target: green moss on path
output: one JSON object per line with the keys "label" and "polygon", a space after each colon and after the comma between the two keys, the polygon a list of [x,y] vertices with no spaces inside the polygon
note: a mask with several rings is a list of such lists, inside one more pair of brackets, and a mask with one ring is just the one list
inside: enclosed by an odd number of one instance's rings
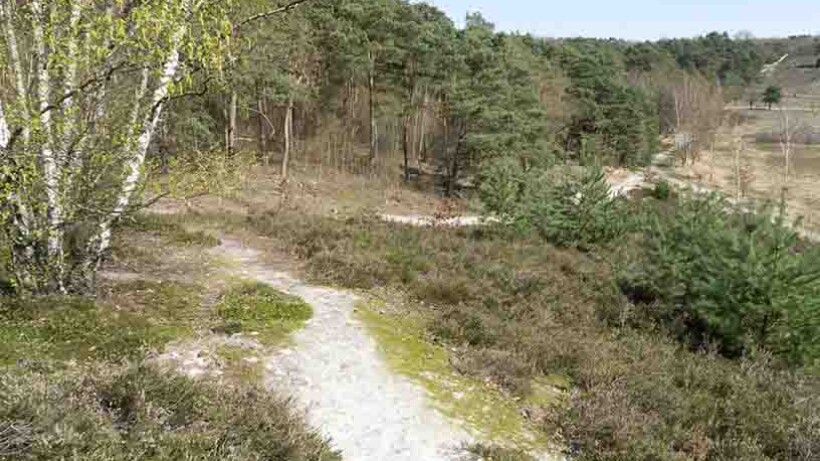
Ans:
{"label": "green moss on path", "polygon": [[476,379],[459,375],[450,368],[449,352],[443,347],[429,343],[423,338],[424,322],[418,317],[399,317],[380,314],[372,304],[359,303],[356,314],[376,340],[390,367],[396,372],[406,376],[421,385],[428,391],[432,405],[447,416],[464,424],[466,430],[483,441],[533,452],[543,452],[549,448],[548,437],[524,418],[517,402],[500,391]]}
{"label": "green moss on path", "polygon": [[266,345],[277,345],[286,340],[289,334],[304,327],[305,323],[312,317],[313,313],[312,307],[299,298],[282,293],[265,284],[256,282],[243,282],[226,291],[222,296],[217,306],[217,312],[223,323],[222,328],[227,333],[255,333],[258,340]]}

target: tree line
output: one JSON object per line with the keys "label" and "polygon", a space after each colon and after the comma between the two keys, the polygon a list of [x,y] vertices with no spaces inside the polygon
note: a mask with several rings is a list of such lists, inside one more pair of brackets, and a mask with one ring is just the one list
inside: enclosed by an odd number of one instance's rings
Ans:
{"label": "tree line", "polygon": [[178,118],[169,122],[166,156],[189,148],[193,137],[198,145],[233,151],[239,143],[268,160],[274,152],[285,170],[295,145],[310,144],[301,149],[307,155],[357,171],[369,171],[385,162],[389,173],[401,165],[405,178],[427,167],[441,175],[444,191],[451,194],[462,176],[469,176],[489,160],[510,156],[529,166],[566,161],[624,166],[644,165],[657,150],[659,134],[688,131],[703,145],[709,142],[711,130],[719,123],[724,101],[755,80],[768,55],[755,41],[714,33],[698,38],[639,43],[610,39],[543,39],[524,34],[497,32],[492,23],[477,13],[469,14],[460,29],[441,11],[430,5],[399,0],[333,0],[307,3],[277,24],[262,24],[241,37],[243,45],[224,88],[211,91],[205,101],[179,103]]}
{"label": "tree line", "polygon": [[2,0],[0,8],[3,31],[0,44],[0,216],[4,221],[3,246],[15,284],[20,290],[39,293],[84,292],[93,288],[96,271],[109,249],[112,234],[121,218],[140,206],[146,171],[153,162],[192,152],[207,156],[252,149],[261,161],[280,160],[284,176],[294,154],[343,168],[409,176],[418,171],[433,171],[444,194],[451,195],[483,168],[498,161],[514,161],[526,170],[567,162],[586,164],[643,165],[656,153],[659,133],[689,131],[697,142],[706,142],[721,113],[723,93],[752,81],[765,57],[753,42],[716,34],[697,39],[644,43],[585,39],[555,40],[499,31],[480,14],[469,14],[462,29],[434,6],[400,0],[251,1],[179,2]]}

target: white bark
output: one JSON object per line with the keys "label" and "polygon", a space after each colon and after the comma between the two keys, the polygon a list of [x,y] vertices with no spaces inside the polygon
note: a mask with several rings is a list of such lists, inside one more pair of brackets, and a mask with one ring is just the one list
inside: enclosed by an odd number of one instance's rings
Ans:
{"label": "white bark", "polygon": [[4,111],[3,104],[0,100],[0,149],[6,149],[10,140],[11,134],[9,130],[8,125]]}
{"label": "white bark", "polygon": [[[48,214],[47,247],[49,256],[58,272],[63,272],[63,240],[62,219],[63,211],[60,196],[58,177],[58,168],[53,147],[51,113],[49,109],[51,90],[51,82],[49,68],[49,58],[46,48],[43,25],[48,19],[39,0],[32,0],[31,7],[34,14],[33,27],[33,36],[37,66],[38,98],[40,113],[40,122],[43,139],[40,149],[40,161],[42,165],[47,196]],[[59,286],[60,291],[65,291],[64,287]],[[58,280],[63,280],[61,275]]]}
{"label": "white bark", "polygon": [[[15,208],[12,212],[12,218],[15,226],[27,240],[30,236],[30,214],[25,204],[17,193],[13,193],[8,197],[10,202]],[[10,143],[11,135],[4,109],[2,101],[0,101],[0,151],[7,149]],[[29,245],[26,251],[30,254],[34,252]]]}
{"label": "white bark", "polygon": [[[13,13],[11,9],[14,2],[10,2],[9,4],[5,4],[2,12],[5,20],[4,24],[7,46],[9,50],[9,59],[11,67],[13,71],[18,103],[24,112],[24,116],[28,117],[28,106],[27,101],[28,97],[21,63],[13,20]],[[24,123],[22,127],[22,138],[27,146],[30,139],[30,132],[28,124]]]}
{"label": "white bark", "polygon": [[292,142],[293,120],[294,103],[293,96],[289,96],[284,125],[284,152],[281,169],[281,172],[283,180],[287,180],[290,155]]}
{"label": "white bark", "polygon": [[137,140],[133,155],[126,165],[127,175],[123,182],[114,207],[111,213],[100,223],[97,234],[92,238],[91,250],[93,254],[87,263],[98,266],[105,252],[110,247],[113,223],[125,213],[140,179],[143,165],[154,132],[159,122],[163,105],[169,94],[171,84],[177,72],[180,62],[179,48],[182,40],[187,30],[186,26],[181,26],[172,36],[171,50],[164,65],[158,84],[153,93],[148,111],[141,127],[141,134]]}
{"label": "white bark", "polygon": [[62,140],[60,165],[65,165],[70,162],[70,151],[72,143],[77,134],[77,118],[73,115],[74,99],[73,94],[76,88],[77,70],[78,33],[77,28],[80,17],[80,1],[74,1],[71,5],[71,10],[68,41],[67,48],[67,65],[64,78],[64,99],[62,103],[63,123],[64,124]]}

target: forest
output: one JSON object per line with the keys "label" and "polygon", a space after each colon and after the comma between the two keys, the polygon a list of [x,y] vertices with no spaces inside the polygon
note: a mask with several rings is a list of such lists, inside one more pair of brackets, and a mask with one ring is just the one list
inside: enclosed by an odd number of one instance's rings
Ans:
{"label": "forest", "polygon": [[[302,415],[299,390],[330,394],[360,377],[355,364],[331,362],[316,378],[274,366],[301,357],[378,357],[367,371],[385,369],[384,399],[397,395],[394,374],[422,389],[436,411],[472,429],[464,460],[512,461],[540,459],[545,451],[573,460],[814,460],[820,448],[820,249],[788,211],[785,186],[778,201],[751,206],[741,201],[743,136],[736,142],[735,198],[716,192],[700,194],[651,175],[659,156],[673,152],[673,164],[694,164],[717,144],[720,130],[740,126],[745,119],[726,108],[763,102],[788,125],[781,100],[790,95],[766,79],[767,67],[795,48],[791,39],[761,39],[722,32],[649,42],[585,38],[549,38],[497,30],[490,18],[469,12],[461,26],[432,4],[403,0],[175,1],[105,0],[0,1],[0,459],[144,459],[316,460],[368,459],[338,438],[379,435],[335,432]],[[613,193],[610,172],[644,173],[650,186],[632,197]],[[355,424],[376,397],[336,410]],[[287,399],[278,379],[296,374],[295,397]],[[477,225],[449,226],[462,214],[474,215]],[[416,226],[385,218],[397,208]]]}
{"label": "forest", "polygon": [[493,24],[478,14],[469,15],[461,31],[440,11],[428,5],[395,1],[357,2],[327,1],[305,6],[292,14],[282,31],[264,26],[245,32],[222,87],[209,89],[206,98],[182,102],[172,107],[173,117],[168,119],[158,146],[162,156],[191,149],[250,149],[265,157],[285,157],[297,146],[307,155],[321,149],[329,162],[359,171],[369,166],[385,167],[383,158],[398,157],[405,170],[427,167],[443,175],[443,186],[450,195],[459,179],[500,157],[512,157],[529,166],[569,163],[644,166],[658,149],[658,135],[675,131],[698,132],[698,142],[707,142],[710,128],[717,123],[723,98],[736,97],[758,74],[768,54],[751,40],[735,40],[717,32],[701,38],[644,43],[588,39],[542,39],[526,35],[495,32]]}

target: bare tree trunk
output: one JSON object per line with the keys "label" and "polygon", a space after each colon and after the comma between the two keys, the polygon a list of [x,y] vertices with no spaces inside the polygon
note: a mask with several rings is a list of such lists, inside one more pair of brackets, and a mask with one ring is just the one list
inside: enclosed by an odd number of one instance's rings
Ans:
{"label": "bare tree trunk", "polygon": [[232,88],[228,112],[227,142],[226,150],[230,156],[234,156],[236,149],[236,129],[237,115],[238,95],[236,90]]}
{"label": "bare tree trunk", "polygon": [[425,138],[426,132],[426,118],[427,106],[429,102],[429,96],[427,88],[425,88],[424,93],[423,103],[422,107],[420,111],[419,132],[419,141],[417,150],[419,163],[426,156],[425,152],[426,152]]}
{"label": "bare tree trunk", "polygon": [[282,162],[281,172],[283,180],[287,180],[290,155],[293,130],[293,122],[294,102],[292,94],[288,100],[284,125],[284,152]]}
{"label": "bare tree trunk", "polygon": [[402,127],[402,144],[404,164],[404,180],[408,182],[410,177],[409,166],[409,153],[410,145],[409,132],[409,128],[411,117],[408,113],[403,116]]}
{"label": "bare tree trunk", "polygon": [[784,159],[784,178],[788,178],[791,173],[792,141],[792,133],[790,125],[790,120],[788,112],[781,107],[780,114],[780,144]]}
{"label": "bare tree trunk", "polygon": [[258,148],[261,156],[267,163],[267,157],[266,152],[267,148],[266,141],[266,131],[265,116],[266,118],[264,103],[262,96],[260,95],[257,101],[258,121]]}
{"label": "bare tree trunk", "polygon": [[375,84],[375,65],[374,58],[371,50],[368,53],[369,64],[368,73],[368,98],[370,130],[369,155],[369,159],[371,167],[375,165],[377,154],[377,130],[375,114],[375,102],[374,98]]}
{"label": "bare tree trunk", "polygon": [[459,141],[454,152],[453,152],[448,170],[448,177],[446,195],[448,198],[452,198],[455,191],[456,181],[458,174],[459,163],[458,162],[458,158],[460,147],[461,142]]}

